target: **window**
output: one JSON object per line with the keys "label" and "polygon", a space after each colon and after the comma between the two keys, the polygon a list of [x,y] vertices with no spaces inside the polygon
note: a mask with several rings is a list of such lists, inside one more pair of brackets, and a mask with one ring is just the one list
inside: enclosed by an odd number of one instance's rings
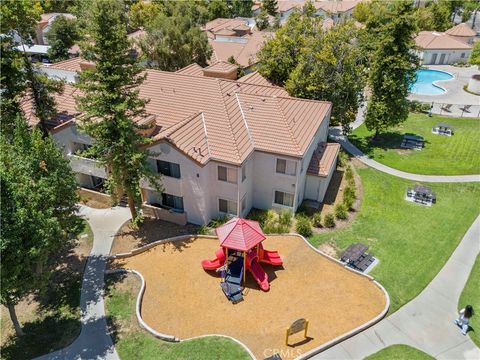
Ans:
{"label": "window", "polygon": [[183,198],[165,193],[162,193],[162,205],[166,207],[175,209],[184,211]]}
{"label": "window", "polygon": [[169,162],[160,160],[157,160],[157,169],[158,173],[160,173],[166,176],[177,178],[180,178],[180,169],[179,164]]}
{"label": "window", "polygon": [[292,175],[296,175],[296,162],[291,160],[281,159],[277,158],[276,165],[276,172],[282,174]]}
{"label": "window", "polygon": [[219,212],[223,212],[221,213],[236,215],[237,213],[237,204],[236,202],[223,199],[219,199]]}
{"label": "window", "polygon": [[276,204],[289,207],[293,207],[294,194],[278,191],[275,191],[274,202]]}
{"label": "window", "polygon": [[465,58],[465,53],[461,53],[461,57],[462,59]]}
{"label": "window", "polygon": [[94,189],[102,189],[104,185],[105,179],[99,177],[93,176],[91,176],[92,184]]}
{"label": "window", "polygon": [[243,168],[242,166],[242,182],[245,181],[246,177],[246,164]]}
{"label": "window", "polygon": [[237,183],[237,170],[233,168],[229,168],[224,166],[218,166],[218,180],[223,181],[225,181],[233,183]]}

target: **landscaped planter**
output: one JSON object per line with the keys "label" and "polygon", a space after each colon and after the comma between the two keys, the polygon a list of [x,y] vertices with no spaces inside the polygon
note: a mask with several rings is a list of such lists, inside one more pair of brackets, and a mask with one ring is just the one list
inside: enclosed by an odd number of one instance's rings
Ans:
{"label": "landscaped planter", "polygon": [[472,92],[480,95],[480,74],[475,74],[477,75],[474,75],[470,78],[467,89]]}

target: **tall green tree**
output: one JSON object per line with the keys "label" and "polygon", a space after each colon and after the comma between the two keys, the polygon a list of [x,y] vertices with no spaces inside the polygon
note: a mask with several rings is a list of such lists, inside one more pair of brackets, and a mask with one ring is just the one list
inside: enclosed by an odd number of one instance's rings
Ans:
{"label": "tall green tree", "polygon": [[245,17],[251,17],[252,15],[253,0],[231,0],[232,15],[234,16]]}
{"label": "tall green tree", "polygon": [[266,10],[268,14],[274,16],[277,14],[278,10],[278,1],[276,0],[262,0],[262,8]]}
{"label": "tall green tree", "polygon": [[82,44],[82,56],[95,64],[95,68],[82,71],[77,86],[84,94],[77,98],[77,105],[82,114],[81,118],[82,128],[94,141],[92,153],[109,171],[108,190],[116,200],[119,192],[127,194],[129,206],[134,223],[138,218],[137,208],[140,204],[140,180],[144,177],[148,178],[154,185],[158,185],[158,178],[150,169],[147,161],[149,153],[144,147],[151,141],[140,134],[141,127],[133,120],[144,117],[146,100],[140,98],[138,87],[145,79],[137,60],[130,56],[130,44],[126,33],[124,3],[119,0],[98,0],[93,3],[89,31],[91,41]]}
{"label": "tall green tree", "polygon": [[280,29],[276,31],[275,37],[267,41],[258,54],[259,64],[259,72],[264,76],[275,84],[282,85],[286,82],[292,72],[298,64],[301,51],[305,46],[305,44],[321,30],[320,18],[305,16],[299,13],[295,13],[290,15],[286,23]]}
{"label": "tall green tree", "polygon": [[69,58],[68,50],[80,40],[80,34],[78,29],[76,20],[67,18],[64,16],[57,16],[51,25],[49,31],[45,34],[51,48],[47,51],[49,56],[52,61],[58,61],[65,60]]}
{"label": "tall green tree", "polygon": [[256,26],[260,31],[266,29],[270,26],[268,14],[266,10],[265,9],[261,9],[261,10],[255,19],[256,25]]}
{"label": "tall green tree", "polygon": [[149,26],[152,22],[164,9],[163,5],[157,2],[145,2],[141,1],[136,3],[131,6],[129,12],[128,16],[130,20],[130,26],[133,28],[143,28]]}
{"label": "tall green tree", "polygon": [[140,46],[146,58],[149,60],[152,67],[168,71],[174,71],[195,62],[202,66],[206,66],[212,54],[212,50],[205,32],[201,30],[191,17],[185,16],[177,13],[171,17],[161,13],[146,29],[147,35],[139,41]]}
{"label": "tall green tree", "polygon": [[410,88],[416,77],[416,71],[419,66],[419,61],[414,52],[415,46],[413,38],[416,31],[414,18],[413,3],[409,1],[391,3],[387,14],[381,18],[370,19],[367,23],[367,30],[371,35],[369,40],[374,42],[374,49],[369,59],[370,71],[368,83],[371,93],[368,103],[365,122],[367,129],[375,131],[375,135],[406,120],[409,111],[407,98]]}
{"label": "tall green tree", "polygon": [[222,0],[212,0],[210,1],[209,1],[207,9],[208,9],[208,15],[210,20],[213,20],[219,18],[229,18],[233,15],[231,9],[226,1]]}
{"label": "tall green tree", "polygon": [[43,140],[39,130],[27,128],[25,119],[18,116],[12,141],[0,143],[0,180],[1,186],[0,249],[2,256],[0,267],[1,275],[0,302],[7,307],[17,335],[22,336],[23,332],[16,315],[15,306],[27,294],[40,292],[46,288],[50,274],[57,265],[57,254],[72,245],[73,235],[79,230],[80,220],[75,214],[77,198],[75,177],[70,168],[69,164],[50,136]]}
{"label": "tall green tree", "polygon": [[450,9],[443,4],[436,2],[428,2],[425,7],[421,7],[415,10],[415,15],[417,26],[420,31],[424,30],[429,31],[445,31],[450,28],[454,25],[451,20],[451,16]]}
{"label": "tall green tree", "polygon": [[469,64],[474,65],[476,65],[480,67],[480,41],[476,41],[472,50],[469,60]]}
{"label": "tall green tree", "polygon": [[331,101],[333,105],[332,112],[332,124],[341,124],[345,134],[350,131],[350,123],[354,121],[360,104],[363,99],[363,92],[365,85],[365,73],[366,57],[357,40],[359,31],[352,21],[339,24],[326,33],[319,32],[303,50],[298,64],[286,83],[286,88],[291,96],[311,99]]}

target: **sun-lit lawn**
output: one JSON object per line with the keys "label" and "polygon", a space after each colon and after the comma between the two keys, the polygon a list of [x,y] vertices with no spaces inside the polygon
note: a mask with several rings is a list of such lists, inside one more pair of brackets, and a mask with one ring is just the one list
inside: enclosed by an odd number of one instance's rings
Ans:
{"label": "sun-lit lawn", "polygon": [[479,213],[480,206],[480,183],[443,183],[429,184],[437,194],[437,203],[430,207],[404,201],[406,187],[414,184],[413,182],[394,177],[370,168],[361,168],[357,170],[362,180],[364,189],[364,199],[358,214],[351,226],[341,230],[314,235],[309,241],[316,246],[329,241],[343,251],[351,244],[359,242],[369,245],[371,253],[381,261],[371,273],[387,290],[391,298],[390,312],[393,312],[420,293],[423,288],[429,283],[442,267]]}
{"label": "sun-lit lawn", "polygon": [[474,310],[476,313],[471,319],[469,324],[472,329],[467,333],[475,343],[480,347],[480,256],[477,256],[475,264],[470,274],[469,278],[461,295],[459,302],[459,310],[463,308],[468,304],[472,305]]}
{"label": "sun-lit lawn", "polygon": [[377,352],[365,358],[364,360],[433,360],[433,357],[415,348],[405,345],[392,345]]}
{"label": "sun-lit lawn", "polygon": [[113,331],[113,336],[116,348],[122,360],[137,359],[153,359],[157,360],[168,359],[203,359],[207,360],[228,359],[251,359],[246,351],[238,344],[226,338],[212,336],[179,343],[171,343],[157,339],[138,326],[135,314],[135,303],[139,285],[139,280],[133,275],[128,275],[120,280],[117,276],[109,276],[108,281],[107,294],[105,298],[107,315],[109,320],[109,325]]}
{"label": "sun-lit lawn", "polygon": [[[375,160],[393,168],[417,174],[442,175],[476,174],[480,173],[480,125],[479,119],[471,118],[449,118],[436,115],[428,118],[428,115],[411,113],[406,122],[395,128],[381,135],[381,139],[373,143],[369,140],[374,133],[367,130],[364,124],[355,130],[349,137],[350,141]],[[407,133],[422,136],[426,141],[424,149],[420,151],[412,150],[405,150],[400,148],[403,136]],[[432,134],[430,129],[439,122],[444,122],[454,127],[456,133],[451,137]]]}

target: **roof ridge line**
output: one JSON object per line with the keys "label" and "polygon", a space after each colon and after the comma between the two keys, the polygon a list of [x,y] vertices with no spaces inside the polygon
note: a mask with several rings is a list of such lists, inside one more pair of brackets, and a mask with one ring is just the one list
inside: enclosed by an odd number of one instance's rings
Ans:
{"label": "roof ridge line", "polygon": [[208,139],[208,134],[206,125],[205,121],[204,114],[205,113],[201,112],[200,113],[202,119],[204,130],[205,136],[205,140],[207,145],[207,149],[209,157],[211,158],[211,154],[210,147]]}
{"label": "roof ridge line", "polygon": [[236,99],[240,109],[241,115],[242,113],[242,118],[246,127],[249,138],[252,145],[255,150],[255,142],[251,134],[250,129],[247,122],[243,108],[240,102],[238,97],[238,93],[235,93]]}
{"label": "roof ridge line", "polygon": [[230,114],[229,113],[227,107],[225,103],[225,96],[222,90],[221,86],[220,79],[216,78],[214,78],[218,87],[218,90],[220,94],[220,98],[221,98],[224,111],[228,120],[227,125],[230,131],[234,145],[235,152],[239,161],[241,161],[241,158],[240,153],[238,148],[238,144],[235,137],[232,127]]}

